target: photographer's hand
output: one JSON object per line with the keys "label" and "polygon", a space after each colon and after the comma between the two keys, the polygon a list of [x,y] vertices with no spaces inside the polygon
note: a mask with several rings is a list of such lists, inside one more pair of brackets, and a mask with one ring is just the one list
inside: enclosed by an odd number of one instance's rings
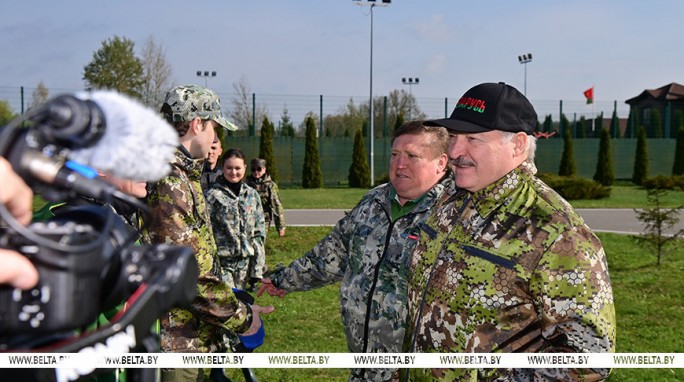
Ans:
{"label": "photographer's hand", "polygon": [[20,222],[24,224],[30,223],[32,216],[32,210],[33,192],[26,184],[19,175],[15,173],[10,164],[5,158],[0,157],[0,178],[4,182],[0,187],[0,202],[4,204],[9,212]]}
{"label": "photographer's hand", "polygon": [[281,298],[287,294],[287,291],[277,288],[272,282],[270,278],[263,278],[261,281],[262,284],[257,293],[257,297],[260,297],[265,291],[271,296],[277,296]]}
{"label": "photographer's hand", "polygon": [[[9,162],[4,158],[0,156],[0,179],[4,180],[0,188],[0,202],[4,204],[9,212],[22,224],[28,224],[32,216],[32,208],[33,192],[25,183],[13,170]],[[5,249],[0,249],[0,283],[8,283],[15,287],[23,289],[28,289],[36,285],[38,278],[38,272],[28,259],[17,252]]]}

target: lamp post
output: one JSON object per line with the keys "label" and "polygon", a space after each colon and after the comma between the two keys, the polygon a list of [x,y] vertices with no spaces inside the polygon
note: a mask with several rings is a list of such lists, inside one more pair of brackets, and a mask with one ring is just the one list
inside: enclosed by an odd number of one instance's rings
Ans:
{"label": "lamp post", "polygon": [[373,94],[373,8],[376,6],[388,6],[391,2],[391,0],[383,0],[379,3],[374,0],[352,0],[358,5],[366,5],[370,6],[370,87],[369,110],[369,133],[370,149],[369,153],[370,161],[370,178],[371,186],[374,186],[374,130],[373,117],[374,117]]}
{"label": "lamp post", "polygon": [[408,119],[411,120],[412,105],[413,101],[412,92],[412,86],[414,85],[418,85],[419,83],[419,78],[414,78],[408,77],[410,78],[402,78],[402,84],[410,86],[409,87],[409,114]]}
{"label": "lamp post", "polygon": [[529,54],[525,54],[518,56],[518,59],[521,64],[524,64],[525,69],[524,72],[525,73],[524,78],[524,94],[526,97],[526,92],[527,72],[527,63],[531,62],[532,60],[532,53],[527,53]]}
{"label": "lamp post", "polygon": [[198,77],[204,77],[205,85],[205,89],[207,86],[207,78],[210,77],[216,77],[217,73],[216,71],[199,71],[199,69],[196,73]]}

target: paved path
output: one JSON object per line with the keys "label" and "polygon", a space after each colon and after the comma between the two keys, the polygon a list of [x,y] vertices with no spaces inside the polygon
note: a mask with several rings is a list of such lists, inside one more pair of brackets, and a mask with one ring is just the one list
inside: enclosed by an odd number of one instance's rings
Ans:
{"label": "paved path", "polygon": [[[594,231],[601,232],[608,232],[626,234],[637,234],[643,232],[643,227],[637,219],[633,209],[577,209],[578,213],[584,218],[586,222]],[[336,224],[338,220],[342,218],[346,209],[303,209],[299,210],[286,210],[285,214],[287,224],[294,226],[332,226]],[[678,229],[684,229],[684,211],[680,212],[681,219],[677,227],[669,232],[674,232]]]}

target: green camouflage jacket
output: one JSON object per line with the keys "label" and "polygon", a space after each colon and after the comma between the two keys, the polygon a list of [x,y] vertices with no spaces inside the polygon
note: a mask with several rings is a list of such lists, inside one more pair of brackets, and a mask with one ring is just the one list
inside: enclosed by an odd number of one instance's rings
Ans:
{"label": "green camouflage jacket", "polygon": [[[453,187],[453,179],[449,173],[418,202],[412,211],[392,222],[390,200],[391,186],[386,183],[368,192],[354,208],[334,227],[333,231],[302,257],[296,260],[286,268],[277,271],[270,277],[276,286],[287,291],[308,290],[341,281],[340,291],[341,313],[350,352],[360,353],[364,352],[375,353],[400,352],[406,325],[406,295],[408,275],[407,260],[418,239],[419,226],[445,190]],[[354,369],[350,380],[367,381],[388,381],[397,376],[396,369]]]}
{"label": "green camouflage jacket", "polygon": [[239,195],[235,195],[228,187],[226,179],[221,175],[207,192],[207,203],[211,217],[214,235],[218,248],[218,257],[233,258],[255,257],[265,259],[264,241],[266,232],[263,211],[260,198],[256,190],[243,183],[241,185]]}
{"label": "green camouflage jacket", "polygon": [[265,220],[268,227],[272,221],[278,231],[279,231],[285,227],[285,223],[284,208],[281,201],[277,184],[271,180],[270,175],[266,174],[260,178],[256,178],[250,175],[246,180],[249,185],[255,189],[256,189],[260,196],[262,205],[265,215]]}
{"label": "green camouflage jacket", "polygon": [[[413,352],[473,353],[518,352],[612,352],[615,348],[615,318],[614,303],[606,258],[601,243],[567,202],[537,178],[534,164],[526,162],[499,180],[481,191],[471,193],[461,190],[445,197],[445,202],[431,215],[421,233],[419,242],[410,260],[408,307],[409,324],[404,351]],[[610,369],[508,369],[404,369],[402,373],[410,372],[410,381],[482,381],[599,380],[608,377]]]}
{"label": "green camouflage jacket", "polygon": [[194,249],[199,268],[198,283],[198,294],[189,310],[175,308],[162,318],[162,352],[206,352],[222,345],[222,330],[240,333],[246,331],[251,322],[251,311],[248,306],[238,301],[233,292],[231,287],[221,281],[215,242],[212,233],[210,219],[200,184],[200,179],[204,160],[192,160],[183,148],[178,148],[174,159],[171,163],[171,173],[151,186],[147,200],[154,220],[148,225],[147,234],[151,243],[164,243],[189,246]]}

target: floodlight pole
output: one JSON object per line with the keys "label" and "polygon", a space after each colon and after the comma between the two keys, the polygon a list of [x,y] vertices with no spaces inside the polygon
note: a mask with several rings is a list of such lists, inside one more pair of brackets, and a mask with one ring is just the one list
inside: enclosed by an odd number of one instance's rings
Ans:
{"label": "floodlight pole", "polygon": [[374,116],[373,93],[373,8],[378,5],[383,6],[388,6],[391,2],[391,0],[382,0],[380,4],[376,4],[376,0],[352,0],[358,5],[370,5],[370,79],[369,114],[369,139],[370,143],[369,145],[370,151],[369,149],[370,180],[371,186],[375,186],[374,155]]}
{"label": "floodlight pole", "polygon": [[207,78],[210,77],[216,77],[217,73],[216,71],[199,71],[199,69],[196,73],[198,77],[204,77],[205,85],[205,89],[207,86]]}
{"label": "floodlight pole", "polygon": [[529,53],[528,54],[524,54],[519,56],[518,57],[519,62],[524,65],[524,94],[526,97],[526,93],[527,73],[527,63],[528,63],[532,61],[532,55],[533,54]]}
{"label": "floodlight pole", "polygon": [[406,77],[402,78],[402,84],[410,86],[409,87],[409,96],[410,94],[409,101],[409,121],[411,120],[412,108],[413,99],[412,94],[412,86],[414,85],[418,85],[419,83],[419,78],[411,78],[413,77],[405,78]]}

